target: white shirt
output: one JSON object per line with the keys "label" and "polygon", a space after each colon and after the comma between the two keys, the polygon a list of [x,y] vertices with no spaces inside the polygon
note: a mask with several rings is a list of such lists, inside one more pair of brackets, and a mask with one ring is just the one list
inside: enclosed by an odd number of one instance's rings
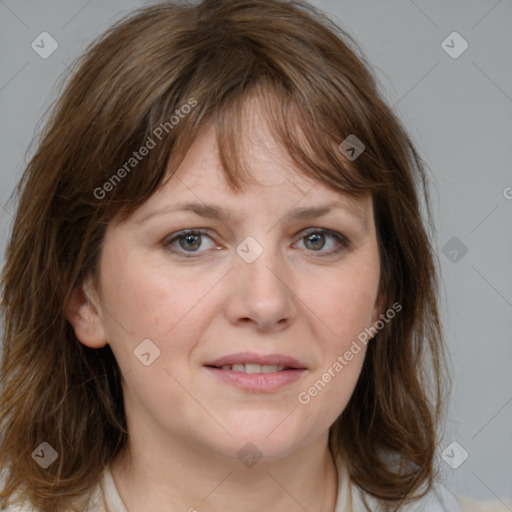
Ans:
{"label": "white shirt", "polygon": [[[510,512],[512,508],[512,501],[505,504],[497,503],[480,503],[460,497],[452,493],[440,483],[436,483],[431,491],[418,501],[403,508],[403,512]],[[373,512],[378,511],[378,501],[351,482],[347,467],[342,458],[338,456],[336,463],[338,474],[338,491],[335,512],[366,512],[362,499],[364,495]],[[128,511],[119,494],[109,467],[106,467],[97,486],[92,491],[85,512],[128,512]],[[38,512],[27,506],[23,507],[11,505],[4,509],[0,509],[4,512]]]}

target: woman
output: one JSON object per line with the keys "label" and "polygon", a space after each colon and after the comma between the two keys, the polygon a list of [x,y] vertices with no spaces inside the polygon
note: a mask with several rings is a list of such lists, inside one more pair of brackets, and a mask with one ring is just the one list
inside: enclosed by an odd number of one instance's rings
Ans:
{"label": "woman", "polygon": [[447,386],[444,346],[438,315],[435,258],[420,211],[420,193],[428,204],[425,169],[408,135],[380,97],[369,67],[349,36],[308,5],[277,0],[219,0],[188,6],[166,3],[139,10],[111,28],[83,55],[53,112],[38,149],[19,184],[20,200],[3,273],[5,331],[2,370],[0,467],[4,467],[3,501],[43,511],[86,510],[114,511],[185,510],[295,511],[426,510],[480,510],[437,483],[434,461]]}

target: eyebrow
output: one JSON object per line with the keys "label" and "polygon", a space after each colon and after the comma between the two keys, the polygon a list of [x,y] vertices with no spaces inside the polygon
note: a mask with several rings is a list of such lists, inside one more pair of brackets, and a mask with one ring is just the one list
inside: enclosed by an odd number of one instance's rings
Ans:
{"label": "eyebrow", "polygon": [[[292,209],[283,216],[280,220],[305,220],[320,217],[325,215],[336,209],[346,210],[360,220],[366,231],[367,229],[367,217],[364,208],[351,197],[342,202],[334,202],[319,206],[312,206]],[[166,206],[154,210],[150,212],[136,223],[141,224],[152,218],[174,212],[185,211],[190,211],[202,217],[228,222],[234,218],[233,212],[217,206],[210,205],[203,203],[184,203],[171,206]]]}

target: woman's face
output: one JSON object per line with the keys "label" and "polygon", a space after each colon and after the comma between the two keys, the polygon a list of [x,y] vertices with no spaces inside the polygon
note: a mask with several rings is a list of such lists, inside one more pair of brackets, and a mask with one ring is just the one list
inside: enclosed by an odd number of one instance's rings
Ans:
{"label": "woman's face", "polygon": [[[129,430],[134,434],[163,442],[178,442],[212,453],[233,457],[250,442],[266,457],[281,457],[314,442],[326,440],[329,427],[346,406],[360,374],[366,347],[356,337],[373,324],[381,312],[376,305],[379,276],[379,258],[371,198],[355,201],[299,173],[271,137],[263,124],[255,120],[245,157],[259,184],[237,194],[228,189],[217,154],[215,135],[211,126],[204,128],[175,175],[124,223],[108,227],[101,256],[98,299],[103,312],[97,320],[121,368]],[[78,337],[89,346],[100,346],[81,332]]]}

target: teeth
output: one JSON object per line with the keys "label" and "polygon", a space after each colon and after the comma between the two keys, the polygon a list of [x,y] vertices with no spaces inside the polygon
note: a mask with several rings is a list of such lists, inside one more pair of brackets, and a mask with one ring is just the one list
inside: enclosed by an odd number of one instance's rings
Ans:
{"label": "teeth", "polygon": [[272,373],[284,370],[284,365],[263,365],[257,364],[247,363],[245,364],[224,365],[220,368],[223,370],[231,370],[236,372],[240,372],[250,374]]}
{"label": "teeth", "polygon": [[262,365],[256,364],[245,364],[245,372],[249,374],[263,373],[262,372]]}

